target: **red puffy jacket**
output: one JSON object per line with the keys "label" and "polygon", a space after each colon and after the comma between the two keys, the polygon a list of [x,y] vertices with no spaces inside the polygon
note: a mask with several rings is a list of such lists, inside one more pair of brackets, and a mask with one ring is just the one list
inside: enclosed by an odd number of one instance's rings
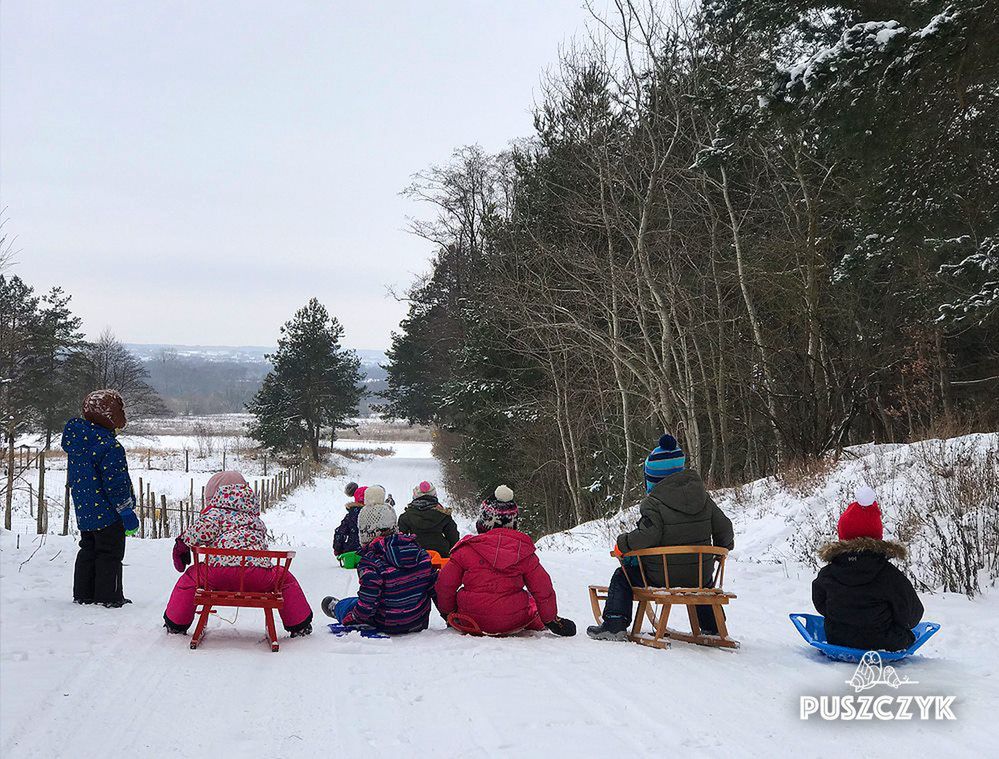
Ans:
{"label": "red puffy jacket", "polygon": [[461,539],[452,549],[449,563],[440,571],[436,584],[438,610],[445,616],[456,611],[473,618],[484,633],[501,634],[526,628],[538,630],[557,617],[556,598],[551,579],[537,557],[533,541],[524,533],[508,528],[493,528],[486,533]]}

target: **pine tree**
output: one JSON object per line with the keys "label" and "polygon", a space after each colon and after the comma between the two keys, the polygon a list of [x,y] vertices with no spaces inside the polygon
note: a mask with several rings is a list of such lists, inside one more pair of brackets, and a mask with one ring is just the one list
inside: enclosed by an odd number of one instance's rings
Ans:
{"label": "pine tree", "polygon": [[362,392],[358,358],[355,352],[342,347],[343,327],[317,299],[313,298],[282,327],[277,352],[268,356],[274,368],[265,378],[261,388],[246,409],[256,417],[250,427],[250,435],[272,450],[293,450],[307,445],[313,461],[319,461],[319,444],[323,428],[337,429],[348,424],[351,417],[356,415]]}
{"label": "pine tree", "polygon": [[36,417],[32,386],[36,373],[36,348],[39,320],[38,299],[32,287],[16,276],[7,277],[0,274],[0,379],[0,421],[3,425],[6,442],[27,428]]}
{"label": "pine tree", "polygon": [[45,434],[45,448],[50,449],[54,433],[60,429],[68,419],[79,411],[79,395],[78,386],[80,367],[79,356],[84,347],[83,335],[80,329],[82,320],[72,314],[69,308],[70,297],[60,287],[53,287],[51,291],[41,299],[42,305],[39,315],[35,351],[35,380],[33,384],[38,429]]}

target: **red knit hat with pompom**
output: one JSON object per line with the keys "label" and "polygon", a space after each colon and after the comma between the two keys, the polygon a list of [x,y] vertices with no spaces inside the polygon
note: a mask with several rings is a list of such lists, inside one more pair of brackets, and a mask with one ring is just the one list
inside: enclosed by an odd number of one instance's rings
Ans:
{"label": "red knit hat with pompom", "polygon": [[883,540],[883,528],[882,517],[876,495],[870,487],[862,486],[856,491],[855,498],[840,517],[837,527],[838,535],[840,540],[851,540],[857,538],[871,538],[877,540]]}

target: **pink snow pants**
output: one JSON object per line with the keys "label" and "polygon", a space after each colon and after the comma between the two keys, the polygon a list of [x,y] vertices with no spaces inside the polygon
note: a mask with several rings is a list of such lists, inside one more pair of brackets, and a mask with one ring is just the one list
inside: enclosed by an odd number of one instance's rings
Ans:
{"label": "pink snow pants", "polygon": [[[181,576],[174,587],[165,612],[167,618],[177,626],[186,627],[193,622],[196,610],[194,600],[197,583],[196,568],[193,564]],[[290,572],[285,572],[283,588],[284,605],[280,613],[283,625],[287,629],[303,623],[311,613],[311,609],[298,582]],[[207,572],[207,580],[211,588],[226,591],[236,591],[240,587],[240,567],[200,565],[200,572]],[[274,590],[276,568],[246,567],[244,589],[253,592],[262,592]]]}

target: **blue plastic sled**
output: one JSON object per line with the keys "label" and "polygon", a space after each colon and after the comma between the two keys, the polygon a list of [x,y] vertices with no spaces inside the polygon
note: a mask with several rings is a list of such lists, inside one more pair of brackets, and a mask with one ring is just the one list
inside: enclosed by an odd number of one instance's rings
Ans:
{"label": "blue plastic sled", "polygon": [[328,626],[331,633],[338,637],[344,637],[353,632],[358,632],[362,638],[375,639],[387,639],[391,636],[372,628],[351,626],[346,626],[334,623],[330,623]]}
{"label": "blue plastic sled", "polygon": [[[824,626],[824,617],[810,614],[789,614],[790,619],[806,642],[818,649],[826,656],[835,660],[855,663],[860,661],[867,650],[834,645],[827,642]],[[898,661],[911,655],[941,628],[940,624],[933,622],[921,622],[912,629],[916,639],[906,650],[890,652],[878,651],[882,661]]]}

